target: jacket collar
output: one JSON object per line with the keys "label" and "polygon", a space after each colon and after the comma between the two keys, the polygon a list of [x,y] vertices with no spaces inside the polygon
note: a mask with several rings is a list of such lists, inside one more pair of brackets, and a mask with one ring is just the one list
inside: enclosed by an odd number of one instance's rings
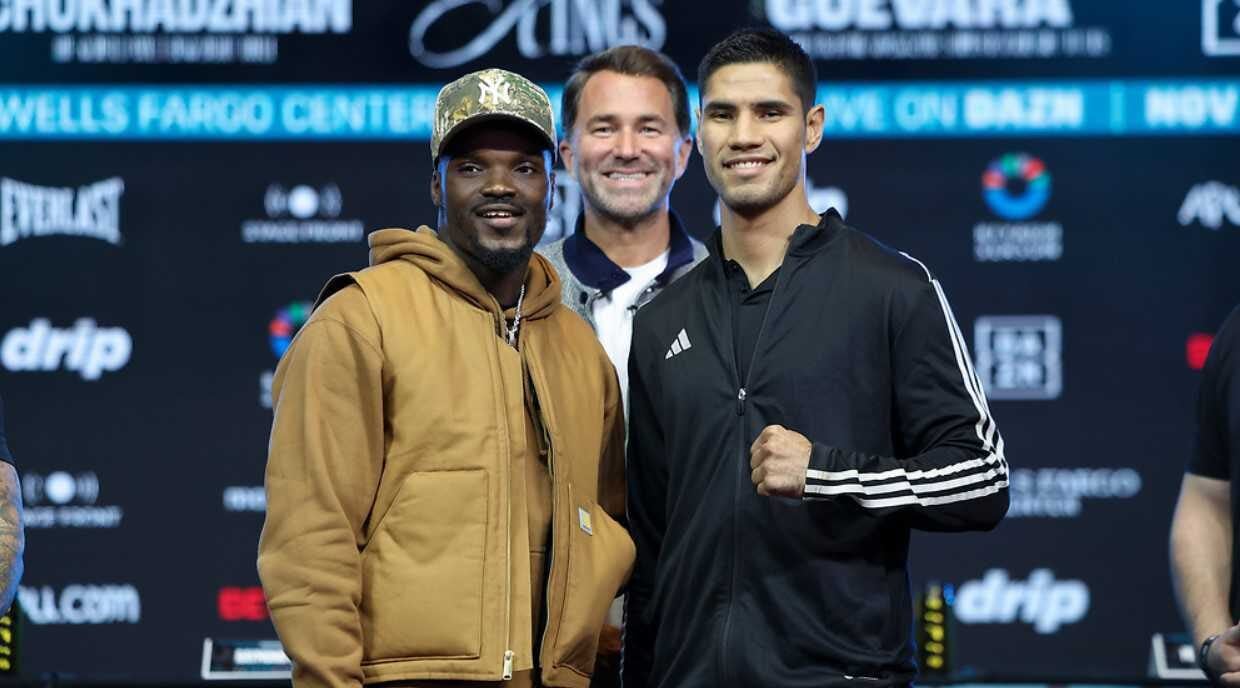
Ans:
{"label": "jacket collar", "polygon": [[[587,286],[605,292],[609,292],[631,279],[629,273],[616,264],[593,242],[584,234],[584,212],[578,215],[573,233],[563,240],[564,259],[574,277]],[[667,285],[677,270],[693,261],[693,244],[678,215],[673,211],[669,211],[669,254],[666,268],[655,280],[661,286]]]}
{"label": "jacket collar", "polygon": [[[792,234],[787,254],[795,256],[806,256],[823,250],[840,231],[846,226],[838,212],[832,208],[819,215],[820,222],[815,226],[805,224],[799,225]],[[717,228],[707,243],[710,252],[715,261],[722,266],[728,259],[723,253],[721,228]]]}

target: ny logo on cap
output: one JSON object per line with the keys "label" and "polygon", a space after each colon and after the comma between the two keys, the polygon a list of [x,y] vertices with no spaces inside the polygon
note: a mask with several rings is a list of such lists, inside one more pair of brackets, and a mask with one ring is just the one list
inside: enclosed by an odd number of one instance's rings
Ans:
{"label": "ny logo on cap", "polygon": [[479,102],[482,107],[490,109],[499,108],[502,104],[506,104],[512,97],[510,91],[511,84],[500,75],[494,74],[481,74],[479,80]]}

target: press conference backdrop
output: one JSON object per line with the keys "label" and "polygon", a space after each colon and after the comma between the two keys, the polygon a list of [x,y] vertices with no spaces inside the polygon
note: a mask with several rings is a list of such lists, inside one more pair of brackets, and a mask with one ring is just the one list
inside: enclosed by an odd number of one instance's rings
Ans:
{"label": "press conference backdrop", "polygon": [[[1191,441],[1198,372],[1216,326],[1240,296],[1240,4],[1232,0],[1137,2],[1066,0],[719,0],[709,5],[668,0],[433,0],[429,2],[14,0],[0,2],[0,385],[24,490],[29,545],[20,598],[24,616],[23,671],[165,679],[197,676],[204,638],[273,639],[255,569],[273,369],[327,276],[365,265],[367,231],[433,222],[427,141],[437,86],[473,69],[497,65],[523,72],[557,93],[573,61],[590,51],[634,41],[667,51],[690,77],[709,46],[737,25],[772,25],[792,34],[818,61],[827,140],[808,161],[811,202],[930,265],[947,291],[1007,443],[1013,500],[1009,518],[992,534],[916,536],[912,584],[941,581],[955,590],[955,668],[1132,675],[1145,670],[1151,633],[1179,630],[1165,559],[1168,522]],[[672,201],[694,234],[713,231],[715,198],[695,156]],[[559,174],[549,239],[569,231],[581,204],[570,176]]]}

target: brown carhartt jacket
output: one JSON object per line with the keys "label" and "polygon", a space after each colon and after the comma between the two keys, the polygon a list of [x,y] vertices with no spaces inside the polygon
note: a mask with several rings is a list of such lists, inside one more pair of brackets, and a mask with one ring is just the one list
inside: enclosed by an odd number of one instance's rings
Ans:
{"label": "brown carhartt jacket", "polygon": [[513,445],[525,422],[523,363],[530,373],[548,446],[553,481],[552,536],[546,594],[547,619],[538,663],[544,685],[586,688],[593,668],[599,634],[609,606],[631,571],[635,548],[623,526],[623,419],[615,373],[589,326],[560,303],[560,281],[546,260],[536,254],[530,259],[517,350],[505,343],[503,311],[463,262],[430,230],[387,229],[370,235],[371,267],[329,280],[312,315],[281,360],[273,383],[274,416],[266,477],[267,515],[259,546],[259,571],[278,634],[293,663],[294,685],[339,687],[381,682],[434,679],[501,680],[506,671],[533,667],[529,590],[513,585],[509,530],[515,500],[525,500],[525,490],[511,490]]}

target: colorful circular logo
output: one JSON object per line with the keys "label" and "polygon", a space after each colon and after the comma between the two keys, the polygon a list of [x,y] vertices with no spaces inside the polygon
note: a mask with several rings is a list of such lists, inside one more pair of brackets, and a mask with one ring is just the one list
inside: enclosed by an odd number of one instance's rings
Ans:
{"label": "colorful circular logo", "polygon": [[1023,220],[1033,216],[1042,209],[1050,196],[1051,176],[1041,160],[1025,153],[1008,153],[990,163],[982,177],[983,193],[985,200],[994,213],[1008,220]]}
{"label": "colorful circular logo", "polygon": [[269,326],[269,341],[273,352],[278,359],[284,354],[296,333],[307,320],[313,307],[312,303],[308,301],[297,301],[279,309]]}

